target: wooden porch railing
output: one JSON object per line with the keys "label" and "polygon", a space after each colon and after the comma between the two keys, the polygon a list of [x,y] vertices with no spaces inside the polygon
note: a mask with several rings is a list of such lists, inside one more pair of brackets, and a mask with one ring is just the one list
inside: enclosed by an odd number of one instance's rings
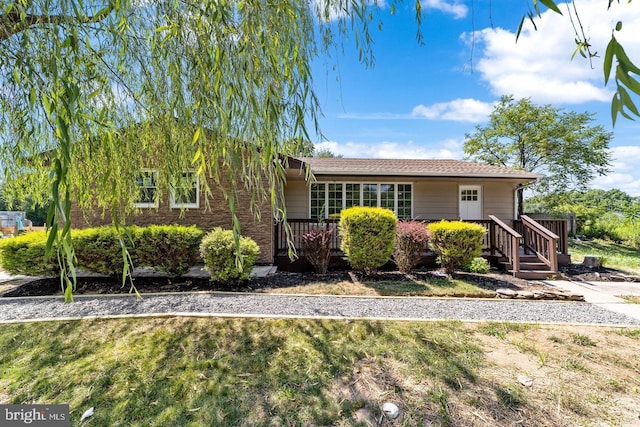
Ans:
{"label": "wooden porch railing", "polygon": [[[526,249],[536,253],[553,271],[557,271],[557,253],[568,254],[568,229],[566,220],[538,220],[537,222],[526,216],[521,220],[513,221],[513,228],[491,214],[487,220],[469,220],[481,225],[487,230],[483,243],[483,251],[491,255],[499,255],[507,258],[515,270],[519,269],[520,245],[524,240]],[[342,256],[340,245],[341,240],[337,229],[338,219],[327,219],[319,222],[312,219],[289,219],[288,223],[291,228],[294,247],[297,253],[301,254],[301,240],[303,235],[313,228],[322,227],[328,227],[335,230],[331,242],[331,253],[335,256]],[[287,256],[288,252],[287,239],[285,228],[283,224],[279,223],[274,225],[274,256]]]}
{"label": "wooden porch railing", "polygon": [[519,272],[520,266],[520,244],[523,236],[514,230],[498,218],[492,215],[489,216],[492,222],[490,236],[492,251],[494,250],[504,257],[511,266],[514,276]]}
{"label": "wooden porch railing", "polygon": [[522,215],[521,218],[523,241],[525,251],[531,251],[535,253],[541,261],[545,263],[553,273],[558,271],[558,250],[560,237],[526,215]]}
{"label": "wooden porch railing", "polygon": [[[288,223],[291,228],[294,247],[297,253],[300,254],[301,246],[302,236],[314,228],[323,227],[333,228],[335,230],[332,237],[331,244],[331,251],[332,255],[343,255],[340,246],[341,240],[337,229],[339,220],[335,219],[326,219],[319,222],[312,219],[289,219]],[[286,231],[283,223],[277,223],[274,227],[274,254],[277,256],[286,256],[288,251]],[[485,220],[472,220],[466,221],[480,224],[487,230],[483,242],[483,252],[489,253],[492,249],[491,234],[491,230],[493,222],[490,218]],[[429,252],[429,248],[425,248],[425,252]],[[422,221],[426,224],[430,221]]]}
{"label": "wooden porch railing", "polygon": [[[294,247],[299,255],[301,251],[301,246],[302,236],[314,228],[325,227],[335,229],[331,239],[331,251],[332,255],[341,253],[340,244],[341,240],[337,228],[339,220],[335,219],[326,219],[321,221],[310,219],[288,219],[287,222],[291,228]],[[287,237],[285,227],[281,222],[274,225],[274,252],[275,256],[286,256],[288,252]]]}

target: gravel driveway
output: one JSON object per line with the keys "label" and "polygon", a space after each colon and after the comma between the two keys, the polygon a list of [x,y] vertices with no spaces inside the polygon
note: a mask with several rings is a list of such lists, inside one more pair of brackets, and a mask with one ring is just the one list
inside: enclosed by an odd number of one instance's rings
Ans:
{"label": "gravel driveway", "polygon": [[428,298],[381,298],[252,294],[210,293],[185,293],[166,295],[146,295],[141,301],[130,295],[114,296],[76,296],[73,304],[64,304],[61,297],[0,298],[0,322],[7,322],[57,318],[69,319],[76,318],[145,315],[171,315],[273,317],[310,317],[388,319],[451,319],[469,321],[478,321],[482,320],[620,325],[640,325],[640,320],[607,310],[592,304],[575,302],[501,300],[446,299]]}

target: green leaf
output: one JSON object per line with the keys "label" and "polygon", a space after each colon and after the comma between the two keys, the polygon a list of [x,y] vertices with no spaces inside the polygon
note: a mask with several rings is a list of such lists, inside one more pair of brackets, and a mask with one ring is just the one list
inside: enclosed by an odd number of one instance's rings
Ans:
{"label": "green leaf", "polygon": [[618,92],[623,105],[628,108],[631,112],[637,116],[640,116],[640,114],[634,103],[626,90],[622,86],[618,86]]}
{"label": "green leaf", "polygon": [[616,127],[615,126],[617,115],[619,113],[620,109],[620,104],[617,92],[613,97],[611,104],[611,108],[612,126]]}
{"label": "green leaf", "polygon": [[534,2],[539,1],[548,8],[552,10],[558,14],[562,15],[562,13],[558,7],[553,0],[533,0]]}
{"label": "green leaf", "polygon": [[516,34],[516,42],[517,42],[521,33],[522,28],[525,21],[525,16],[523,16],[518,26]]}
{"label": "green leaf", "polygon": [[616,24],[615,30],[617,31],[621,31],[622,27],[622,22],[620,21],[619,20]]}
{"label": "green leaf", "polygon": [[200,137],[202,128],[200,127],[198,127],[195,132],[192,139],[192,144],[195,145],[199,139]]}
{"label": "green leaf", "polygon": [[52,252],[54,249],[54,245],[57,239],[58,235],[58,224],[54,222],[49,232],[45,248],[45,258],[48,259],[51,257]]}
{"label": "green leaf", "polygon": [[640,83],[635,79],[627,74],[620,65],[616,69],[616,77],[620,83],[621,83],[636,94],[640,95]]}
{"label": "green leaf", "polygon": [[634,65],[627,55],[623,47],[618,43],[616,43],[615,50],[615,54],[618,60],[619,65],[623,66],[626,71],[635,73],[640,75],[640,68]]}
{"label": "green leaf", "polygon": [[604,66],[605,87],[608,82],[611,72],[612,65],[613,61],[613,56],[616,49],[617,41],[612,35],[612,38],[608,44],[606,49],[603,68]]}

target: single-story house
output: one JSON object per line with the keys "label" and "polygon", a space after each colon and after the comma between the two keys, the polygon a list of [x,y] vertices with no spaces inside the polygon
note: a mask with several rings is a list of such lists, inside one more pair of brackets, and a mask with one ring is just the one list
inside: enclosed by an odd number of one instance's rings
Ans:
{"label": "single-story house", "polygon": [[[528,219],[517,217],[516,191],[523,186],[538,179],[540,175],[520,170],[455,160],[321,158],[289,158],[287,162],[285,196],[287,219],[294,233],[294,241],[299,249],[300,235],[320,221],[333,227],[341,210],[353,206],[378,206],[393,210],[399,219],[415,219],[427,221],[462,219],[482,223],[487,229],[486,249],[494,256],[505,258],[513,270],[520,270],[519,247],[521,242],[529,246],[527,252],[537,253],[547,265],[549,274],[557,271],[557,254],[566,255],[566,224],[561,221],[550,221],[529,225]],[[232,226],[228,206],[218,201],[207,211],[196,177],[192,177],[193,189],[180,194],[166,192],[165,200],[156,201],[154,195],[158,171],[147,170],[141,172],[137,184],[140,188],[139,213],[127,221],[136,225],[165,224],[196,225],[206,230],[220,225],[228,229]],[[253,238],[261,248],[260,263],[286,262],[286,236],[282,224],[276,224],[268,214],[272,209],[266,202],[261,205],[262,219],[257,221],[248,208],[250,195],[240,190],[238,212],[243,234]],[[75,206],[72,215],[76,227],[107,225],[111,220],[96,215],[84,218]],[[307,167],[314,174],[315,181],[307,180]],[[340,251],[337,235],[333,250]],[[189,178],[195,172],[185,172],[185,178]],[[550,250],[551,245],[558,250]]]}

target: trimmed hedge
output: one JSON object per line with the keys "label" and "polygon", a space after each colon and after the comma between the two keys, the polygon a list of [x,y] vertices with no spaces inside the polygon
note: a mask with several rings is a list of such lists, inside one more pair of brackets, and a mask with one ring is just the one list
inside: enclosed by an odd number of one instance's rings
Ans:
{"label": "trimmed hedge", "polygon": [[417,221],[398,221],[396,229],[396,237],[394,247],[393,258],[398,267],[401,272],[406,273],[410,272],[420,262],[423,251],[425,251],[427,243],[430,237],[430,233],[427,229],[424,223]]}
{"label": "trimmed hedge", "polygon": [[259,247],[255,241],[248,237],[240,237],[239,241],[240,257],[242,265],[238,265],[238,256],[236,244],[232,230],[226,230],[216,227],[204,237],[200,245],[200,254],[205,264],[205,268],[211,275],[211,281],[238,281],[248,279],[256,259],[260,251]]}
{"label": "trimmed hedge", "polygon": [[0,264],[4,270],[13,275],[44,276],[55,276],[59,274],[59,269],[55,253],[49,260],[45,259],[45,250],[47,239],[47,234],[44,231],[40,232],[34,232],[24,233],[17,236],[0,240]]}
{"label": "trimmed hedge", "polygon": [[199,246],[205,234],[204,231],[194,226],[158,225],[154,225],[137,229],[135,235],[135,258],[137,263],[144,266],[150,266],[176,277],[183,275],[194,265],[199,261]]}
{"label": "trimmed hedge", "polygon": [[486,231],[483,226],[473,223],[469,223],[461,221],[444,221],[429,224],[427,227],[431,233],[430,246],[437,255],[437,259],[440,264],[449,274],[462,267],[470,263],[474,258],[479,256],[482,250],[482,244]]}
{"label": "trimmed hedge", "polygon": [[124,268],[123,248],[121,242],[122,241],[129,252],[134,266],[137,266],[137,259],[135,255],[135,248],[137,227],[129,227],[118,230],[114,227],[110,226],[91,228],[80,230],[74,230],[72,234],[73,244],[77,260],[77,266],[82,269],[97,273],[104,274],[115,278],[122,277]]}
{"label": "trimmed hedge", "polygon": [[352,207],[342,211],[339,226],[339,231],[342,239],[341,248],[352,267],[357,270],[363,270],[368,274],[382,266],[390,260],[394,245],[397,219],[391,210],[381,208],[365,207]]}
{"label": "trimmed hedge", "polygon": [[[149,266],[168,273],[173,276],[179,276],[187,272],[189,268],[199,262],[199,246],[205,232],[197,228],[171,225],[172,226],[126,227],[118,229],[110,226],[71,231],[78,267],[85,270],[118,278],[122,277],[124,266],[123,248],[121,242],[126,246],[134,266]],[[44,256],[47,238],[45,232],[31,232],[0,241],[0,263],[4,269],[12,274],[19,274],[52,276],[60,273],[55,257],[45,262]]]}

